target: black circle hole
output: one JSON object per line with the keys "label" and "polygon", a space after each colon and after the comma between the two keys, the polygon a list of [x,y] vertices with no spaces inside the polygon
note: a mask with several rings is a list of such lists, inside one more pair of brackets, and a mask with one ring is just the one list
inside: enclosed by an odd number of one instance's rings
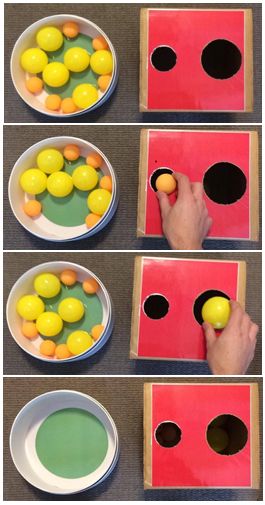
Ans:
{"label": "black circle hole", "polygon": [[239,167],[229,162],[220,162],[211,166],[204,175],[203,182],[204,191],[210,199],[216,203],[225,205],[234,203],[240,199],[245,193],[247,185],[247,178]]}
{"label": "black circle hole", "polygon": [[151,294],[144,302],[143,306],[145,314],[150,318],[153,319],[160,319],[166,316],[168,312],[169,308],[169,303],[165,297],[159,294]]}
{"label": "black circle hole", "polygon": [[216,453],[223,455],[232,455],[237,453],[243,449],[247,442],[248,438],[248,429],[241,419],[231,414],[222,414],[212,420],[208,426],[206,436],[209,445]]}
{"label": "black circle hole", "polygon": [[156,185],[156,181],[159,176],[163,174],[172,174],[173,172],[174,171],[168,168],[157,168],[152,174],[150,178],[150,184],[152,188],[156,193],[157,190]]}
{"label": "black circle hole", "polygon": [[196,299],[193,306],[193,310],[194,316],[197,321],[200,325],[203,323],[202,312],[202,308],[205,302],[209,299],[213,297],[220,296],[225,298],[229,300],[230,299],[228,295],[221,291],[217,290],[207,290],[199,295]]}
{"label": "black circle hole", "polygon": [[171,47],[167,46],[160,46],[156,48],[155,48],[151,55],[151,62],[154,68],[159,71],[164,72],[171,70],[176,65],[177,57],[175,52]]}
{"label": "black circle hole", "polygon": [[175,446],[180,442],[182,433],[178,425],[170,421],[166,421],[166,422],[161,423],[157,428],[155,432],[155,437],[159,445],[166,448],[170,448]]}
{"label": "black circle hole", "polygon": [[242,62],[242,57],[240,51],[237,46],[233,43],[227,40],[223,39],[218,39],[211,42],[203,49],[201,57],[201,62],[204,69],[207,74],[211,77],[217,79],[226,79],[230,78],[237,73],[241,66]]}

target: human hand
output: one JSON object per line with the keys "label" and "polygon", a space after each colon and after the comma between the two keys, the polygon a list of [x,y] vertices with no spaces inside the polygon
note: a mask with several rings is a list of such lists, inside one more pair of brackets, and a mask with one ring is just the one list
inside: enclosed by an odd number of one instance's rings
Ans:
{"label": "human hand", "polygon": [[163,192],[157,191],[157,196],[159,201],[161,213],[163,231],[172,249],[181,250],[195,250],[202,249],[202,242],[207,235],[213,220],[209,217],[207,208],[203,196],[203,187],[201,183],[197,182],[191,183],[189,179],[186,175],[178,173],[173,174],[177,182],[177,199],[175,203],[171,205],[167,194]]}
{"label": "human hand", "polygon": [[212,373],[216,375],[240,375],[245,374],[254,356],[257,334],[259,329],[257,325],[251,321],[250,317],[243,309],[238,302],[230,300],[231,312],[229,320],[221,334],[217,336],[215,331],[211,324],[204,322],[203,327],[206,339],[207,353],[207,360]]}

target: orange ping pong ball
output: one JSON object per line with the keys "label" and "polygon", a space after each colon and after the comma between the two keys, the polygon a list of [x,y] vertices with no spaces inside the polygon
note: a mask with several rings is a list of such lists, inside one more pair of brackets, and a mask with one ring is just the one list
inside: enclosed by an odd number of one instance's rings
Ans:
{"label": "orange ping pong ball", "polygon": [[86,159],[86,164],[93,167],[93,168],[97,168],[96,169],[101,167],[103,160],[101,156],[97,153],[95,152],[93,152],[89,154]]}
{"label": "orange ping pong ball", "polygon": [[91,278],[89,278],[85,280],[82,285],[84,291],[88,294],[93,294],[97,292],[99,288],[99,284],[98,283],[95,279]]}
{"label": "orange ping pong ball", "polygon": [[51,340],[45,340],[41,343],[40,347],[40,351],[43,355],[51,357],[54,356],[56,348],[56,344]]}
{"label": "orange ping pong ball", "polygon": [[102,217],[95,214],[91,213],[85,218],[85,222],[88,228],[92,228],[94,226],[100,221],[101,218]]}
{"label": "orange ping pong ball", "polygon": [[42,206],[40,202],[36,200],[30,200],[24,204],[23,209],[26,215],[27,215],[30,217],[36,217],[40,215],[41,214]]}
{"label": "orange ping pong ball", "polygon": [[65,146],[63,153],[64,157],[68,160],[70,161],[74,161],[78,159],[80,155],[80,150],[78,146],[73,144],[68,144],[70,145]]}
{"label": "orange ping pong ball", "polygon": [[26,87],[28,90],[30,92],[34,94],[40,93],[42,91],[43,87],[43,83],[42,79],[36,76],[32,76],[26,80]]}
{"label": "orange ping pong ball", "polygon": [[177,182],[176,181],[172,175],[167,173],[163,173],[165,174],[161,174],[156,180],[155,184],[158,191],[161,191],[167,193],[165,194],[170,194],[175,190],[177,186]]}
{"label": "orange ping pong ball", "polygon": [[64,24],[62,28],[63,34],[68,38],[72,38],[76,37],[79,33],[79,28],[77,23],[70,21]]}
{"label": "orange ping pong ball", "polygon": [[33,339],[37,337],[38,335],[38,333],[35,322],[29,321],[24,321],[22,325],[22,333],[25,337],[29,339]]}
{"label": "orange ping pong ball", "polygon": [[75,271],[71,270],[65,270],[60,274],[60,278],[61,282],[67,286],[70,286],[75,284],[77,280],[77,275]]}

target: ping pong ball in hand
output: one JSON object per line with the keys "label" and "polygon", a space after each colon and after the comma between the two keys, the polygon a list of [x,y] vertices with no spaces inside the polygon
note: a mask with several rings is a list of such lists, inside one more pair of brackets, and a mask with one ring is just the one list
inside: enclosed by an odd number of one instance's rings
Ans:
{"label": "ping pong ball in hand", "polygon": [[220,296],[216,296],[209,299],[205,302],[202,308],[202,317],[204,321],[210,323],[216,329],[223,329],[227,325],[230,315],[231,310],[229,300],[225,298]]}
{"label": "ping pong ball in hand", "polygon": [[64,270],[60,275],[60,279],[63,284],[67,286],[71,286],[75,284],[77,280],[77,275],[75,271],[71,270]]}
{"label": "ping pong ball in hand", "polygon": [[30,73],[35,74],[42,72],[48,64],[48,58],[45,52],[42,50],[38,48],[30,48],[28,49],[22,53],[20,61],[22,67],[25,71]]}
{"label": "ping pong ball in hand", "polygon": [[41,49],[42,49],[49,52],[56,51],[62,46],[63,42],[63,36],[61,32],[58,28],[51,26],[47,26],[42,28],[37,32],[36,39],[37,43]]}
{"label": "ping pong ball in hand", "polygon": [[73,189],[73,184],[72,177],[68,174],[65,172],[54,172],[48,177],[47,184],[47,189],[50,194],[56,197],[61,198],[65,197],[69,195]]}
{"label": "ping pong ball in hand", "polygon": [[64,299],[60,302],[60,303],[58,307],[58,312],[61,318],[65,321],[69,323],[73,323],[79,321],[83,316],[85,311],[83,303],[78,299],[73,297],[69,297]]}
{"label": "ping pong ball in hand", "polygon": [[92,346],[94,342],[90,334],[85,331],[81,330],[77,330],[79,331],[75,331],[68,336],[67,342],[67,346],[70,352],[74,355],[78,355],[84,352]]}
{"label": "ping pong ball in hand", "polygon": [[93,167],[86,165],[82,165],[80,166],[79,166],[73,171],[72,176],[74,186],[78,189],[82,191],[88,191],[92,189],[97,185],[98,181],[98,175],[96,171]]}
{"label": "ping pong ball in hand", "polygon": [[53,274],[47,273],[42,273],[35,277],[34,282],[34,288],[38,295],[45,298],[50,298],[54,297],[58,295],[61,289],[61,284],[57,276]]}
{"label": "ping pong ball in hand", "polygon": [[22,188],[25,192],[29,194],[34,195],[42,193],[46,189],[47,185],[47,176],[40,170],[36,168],[26,170],[21,176],[20,179],[20,184]]}
{"label": "ping pong ball in hand", "polygon": [[37,164],[39,168],[39,169],[48,174],[59,171],[63,168],[64,164],[64,160],[62,155],[60,151],[56,149],[51,148],[49,149],[45,149],[40,152],[37,157]]}
{"label": "ping pong ball in hand", "polygon": [[161,191],[166,193],[167,194],[171,194],[176,189],[177,185],[176,181],[172,175],[167,173],[164,173],[159,176],[156,180],[156,187],[158,191]]}
{"label": "ping pong ball in hand", "polygon": [[38,296],[34,295],[26,295],[22,297],[21,297],[18,302],[16,308],[17,311],[20,316],[24,319],[28,321],[33,321],[37,319],[44,311],[45,310],[45,306],[42,300]]}
{"label": "ping pong ball in hand", "polygon": [[43,312],[37,319],[36,324],[38,332],[42,335],[48,337],[53,337],[57,335],[62,330],[63,326],[63,322],[61,318],[57,313],[48,311],[47,312]]}

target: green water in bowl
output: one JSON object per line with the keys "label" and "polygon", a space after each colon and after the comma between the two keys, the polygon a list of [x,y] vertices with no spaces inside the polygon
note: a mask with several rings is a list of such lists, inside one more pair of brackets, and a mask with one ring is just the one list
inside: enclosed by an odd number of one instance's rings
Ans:
{"label": "green water in bowl", "polygon": [[[45,310],[47,311],[58,312],[58,304],[64,299],[68,297],[73,297],[79,299],[84,305],[85,309],[85,313],[82,319],[74,323],[63,322],[63,329],[57,336],[52,338],[56,345],[66,342],[69,334],[77,330],[83,330],[89,333],[94,325],[102,324],[103,316],[103,308],[100,300],[97,294],[86,294],[83,289],[81,283],[77,282],[75,285],[67,287],[61,283],[61,292],[55,297],[47,299],[43,298],[42,299],[45,305]],[[50,340],[50,337],[41,337],[45,340]]]}
{"label": "green water in bowl", "polygon": [[[89,66],[87,69],[82,72],[70,72],[70,77],[68,82],[63,86],[57,88],[51,87],[44,83],[44,88],[48,94],[59,94],[61,98],[71,97],[74,89],[78,85],[84,83],[88,83],[94,85],[98,90],[97,80],[99,76],[93,72]],[[67,39],[64,35],[64,42],[61,48],[57,51],[47,53],[49,62],[50,63],[55,61],[64,63],[64,55],[67,50],[73,47],[80,47],[86,49],[90,55],[95,52],[92,46],[92,38],[84,34],[80,34],[73,39]]]}
{"label": "green water in bowl", "polygon": [[83,477],[95,471],[102,463],[106,456],[108,448],[108,438],[105,428],[99,419],[92,414],[82,409],[74,408],[66,408],[55,412],[47,417],[41,425],[36,435],[35,446],[38,457],[43,466],[52,473],[60,477],[71,479]]}
{"label": "green water in bowl", "polygon": [[[40,194],[36,195],[36,199],[42,203],[42,214],[50,221],[58,225],[69,227],[83,225],[86,217],[90,212],[87,205],[87,199],[90,191],[81,191],[75,188],[74,188],[68,196],[61,198],[52,196],[47,190]],[[86,163],[85,158],[80,157],[75,161],[70,162],[65,159],[64,171],[71,175],[75,168]],[[103,175],[102,170],[97,170],[99,181]],[[93,190],[100,186],[98,185]]]}

